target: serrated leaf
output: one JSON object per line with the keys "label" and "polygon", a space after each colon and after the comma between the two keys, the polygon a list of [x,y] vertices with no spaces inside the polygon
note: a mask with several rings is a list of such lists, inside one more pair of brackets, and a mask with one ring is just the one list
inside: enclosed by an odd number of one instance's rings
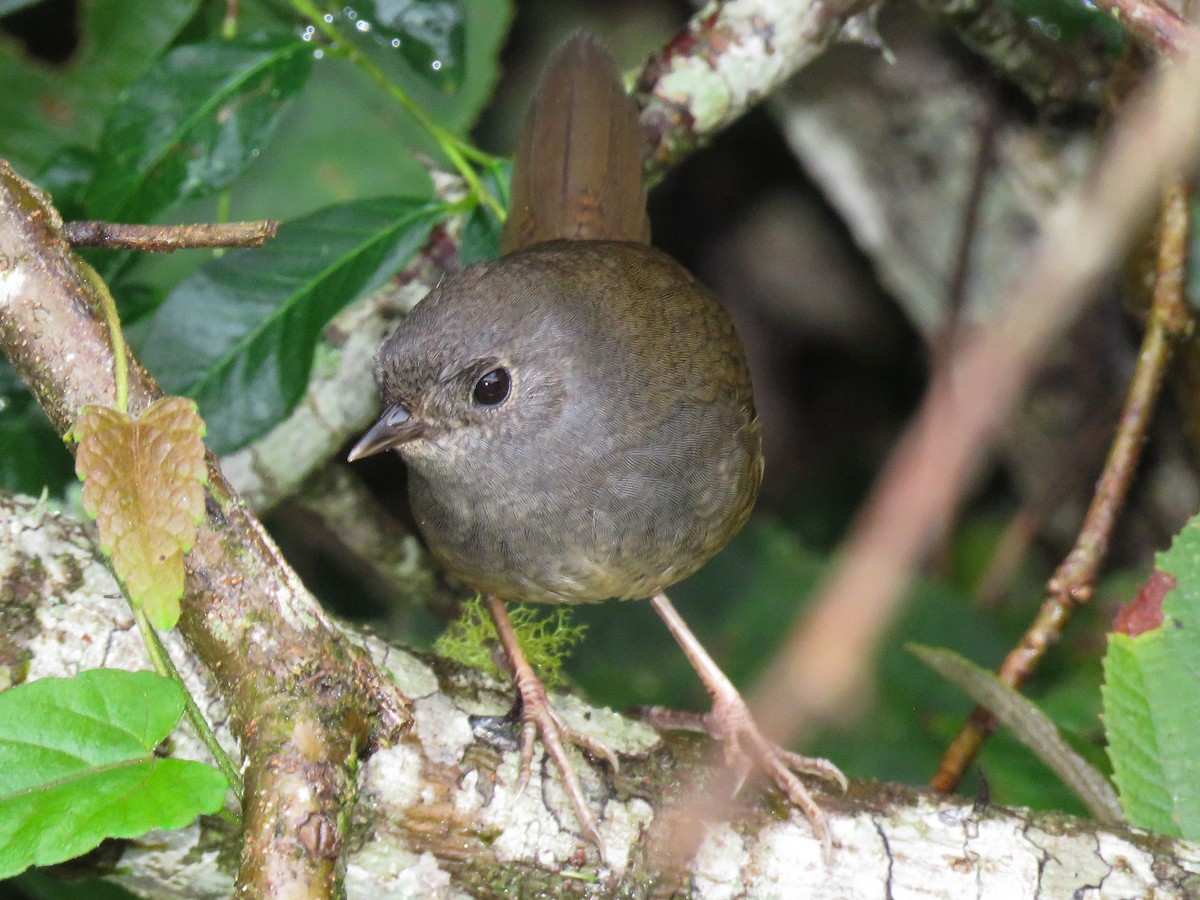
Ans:
{"label": "serrated leaf", "polygon": [[205,429],[192,400],[171,396],[154,402],[136,421],[124,412],[97,406],[85,408],[72,429],[77,442],[76,471],[83,483],[83,501],[86,511],[97,520],[101,549],[111,556],[114,569],[124,583],[134,604],[142,606],[156,628],[171,629],[177,621],[184,584],[183,554],[191,548],[204,507],[203,486],[207,476],[202,438]]}
{"label": "serrated leaf", "polygon": [[1159,555],[1157,569],[1174,578],[1177,585],[1162,598],[1162,626],[1134,637],[1111,633],[1104,663],[1105,681],[1102,692],[1109,753],[1113,766],[1113,777],[1127,818],[1135,825],[1191,840],[1200,839],[1200,729],[1196,725],[1195,702],[1200,693],[1200,519],[1193,519],[1179,534],[1168,551]]}
{"label": "serrated leaf", "polygon": [[434,224],[446,213],[443,205],[415,198],[389,198],[354,202],[327,208],[281,226],[275,239],[261,249],[231,252],[213,261],[178,285],[159,308],[141,342],[140,357],[166,391],[195,398],[208,425],[209,446],[218,453],[231,452],[264,433],[288,414],[306,389],[317,342],[328,320],[357,297],[372,290],[401,269],[424,242]]}
{"label": "serrated leaf", "polygon": [[156,757],[154,749],[174,728],[183,712],[184,698],[177,684],[152,673],[101,669],[84,672],[72,679],[46,678],[0,692],[0,879],[10,877],[33,865],[50,865],[81,855],[108,838],[133,838],[152,830],[184,827],[199,815],[217,812],[229,786],[220,771],[197,762]]}
{"label": "serrated leaf", "polygon": [[85,197],[90,217],[123,221],[147,221],[179,200],[208,195],[230,184],[258,157],[286,104],[302,89],[312,68],[312,48],[296,37],[272,36],[208,42],[176,47],[131,86],[105,125],[100,142],[100,165]]}

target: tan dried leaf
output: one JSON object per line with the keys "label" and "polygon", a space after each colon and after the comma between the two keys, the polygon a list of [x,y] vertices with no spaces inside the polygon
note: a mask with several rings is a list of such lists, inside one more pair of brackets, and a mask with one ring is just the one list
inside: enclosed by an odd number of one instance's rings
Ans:
{"label": "tan dried leaf", "polygon": [[134,421],[128,414],[106,407],[85,407],[72,431],[79,444],[76,456],[76,473],[83,482],[83,502],[88,514],[96,519],[102,551],[110,555],[115,569],[134,603],[143,606],[151,622],[160,629],[170,629],[178,619],[184,583],[183,555],[191,548],[204,507],[203,485],[207,479],[203,444],[204,424],[190,398],[168,397],[156,401]]}

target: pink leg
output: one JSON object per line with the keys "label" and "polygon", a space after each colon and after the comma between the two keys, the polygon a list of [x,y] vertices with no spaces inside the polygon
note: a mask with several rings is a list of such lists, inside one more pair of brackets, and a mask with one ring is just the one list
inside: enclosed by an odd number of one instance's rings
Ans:
{"label": "pink leg", "polygon": [[571,730],[561,721],[550,706],[544,686],[528,662],[518,643],[503,601],[495,596],[487,596],[486,602],[505,653],[513,669],[513,679],[521,697],[522,736],[517,791],[523,791],[530,776],[535,739],[540,735],[543,746],[561,774],[564,790],[570,801],[585,837],[599,849],[601,858],[605,859],[605,850],[594,815],[588,805],[578,778],[564,748],[564,738],[593,756],[607,761],[616,770],[616,757],[601,743]]}
{"label": "pink leg", "polygon": [[[801,756],[778,746],[761,733],[741,695],[703,647],[665,594],[660,592],[651,598],[650,602],[677,641],[713,699],[712,711],[703,717],[704,730],[724,745],[726,761],[737,774],[739,787],[755,766],[768,776],[790,801],[804,812],[811,824],[815,835],[821,840],[827,860],[831,853],[832,841],[824,813],[794,772],[813,775],[840,785],[843,791],[849,786],[846,777],[828,760]],[[665,723],[685,724],[682,719],[661,719]]]}

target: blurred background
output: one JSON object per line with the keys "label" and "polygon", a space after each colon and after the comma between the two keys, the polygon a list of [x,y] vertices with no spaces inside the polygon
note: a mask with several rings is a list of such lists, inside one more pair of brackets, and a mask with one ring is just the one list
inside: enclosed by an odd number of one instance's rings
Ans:
{"label": "blurred background", "polygon": [[[1131,54],[1106,20],[1069,3],[999,4],[1013,33],[1036,51],[1023,64],[995,57],[966,22],[931,3],[897,0],[829,50],[794,80],[664,177],[649,196],[654,241],[696,273],[731,309],[748,347],[766,448],[766,479],[755,518],[724,552],[671,595],[733,682],[748,691],[813,590],[918,401],[932,365],[968,330],[987,326],[1049,207],[1082,176],[1106,119],[1106,86]],[[850,776],[924,784],[971,704],[903,649],[906,641],[953,648],[986,668],[997,665],[1042,603],[1045,582],[1078,530],[1118,415],[1139,340],[1145,280],[1137,253],[1124,273],[1107,284],[1045,364],[993,456],[978,471],[952,529],[942,535],[878,659],[862,661],[872,686],[855,708],[804,745],[804,752],[830,757]],[[282,119],[262,158],[226,192],[229,217],[286,219],[337,201],[386,194],[428,192],[428,174],[414,147],[433,152],[402,111],[343,59],[325,59]],[[480,148],[508,154],[543,61],[563,37],[582,25],[602,37],[628,72],[669,41],[693,12],[686,2],[472,1],[465,3],[467,54],[461,82],[453,92],[414,82],[413,98],[451,128],[467,128]],[[1094,603],[1080,611],[1028,691],[1088,757],[1100,766],[1099,669],[1108,623],[1200,501],[1185,385],[1165,399]],[[265,520],[310,587],[334,610],[404,643],[428,648],[464,593],[442,582],[416,592],[381,582],[302,495],[273,509]],[[25,125],[33,94],[91,53],[97,3],[46,0],[0,19],[0,153],[35,180],[61,163],[67,125],[56,131],[53,108],[40,107],[43,131]],[[589,632],[566,666],[573,685],[597,705],[708,708],[702,687],[647,604],[604,603],[577,611]],[[963,791],[1006,803],[1082,812],[1078,803],[1030,753],[1001,731],[987,746]],[[137,261],[125,275],[118,299],[132,324],[207,255],[195,252]],[[408,522],[400,461],[390,456],[354,466],[354,474],[401,523]],[[34,418],[8,373],[0,440],[11,461],[28,453]],[[243,3],[241,30],[298,22],[286,3]],[[171,208],[171,221],[214,219],[218,201],[203,198]],[[224,6],[202,3],[179,41],[211,32]],[[42,463],[55,492],[71,482],[66,452]],[[5,462],[5,486],[37,491],[26,470]],[[58,453],[53,436],[35,452]]]}

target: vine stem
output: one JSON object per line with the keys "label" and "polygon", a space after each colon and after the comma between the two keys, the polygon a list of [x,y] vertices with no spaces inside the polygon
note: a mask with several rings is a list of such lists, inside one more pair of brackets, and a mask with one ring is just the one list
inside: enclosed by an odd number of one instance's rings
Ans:
{"label": "vine stem", "polygon": [[[1183,294],[1188,232],[1188,194],[1185,182],[1177,180],[1168,185],[1161,207],[1158,243],[1158,270],[1148,322],[1123,412],[1090,505],[1074,545],[1047,584],[1047,597],[1027,632],[1007,656],[996,675],[1002,683],[1016,690],[1030,677],[1050,647],[1056,643],[1074,610],[1092,599],[1094,585],[1104,559],[1119,512],[1126,498],[1175,344],[1194,328]],[[987,737],[997,727],[997,718],[985,707],[976,707],[946,750],[930,786],[945,793],[955,788]]]}
{"label": "vine stem", "polygon": [[290,0],[292,6],[326,37],[335,48],[361,69],[400,105],[438,144],[442,151],[467,184],[472,194],[495,214],[501,223],[506,219],[506,211],[480,180],[478,174],[467,158],[485,164],[492,161],[490,156],[464,142],[436,122],[397,84],[372,60],[345,38],[341,33],[310,0]]}
{"label": "vine stem", "polygon": [[155,671],[161,676],[170,679],[182,688],[185,703],[184,711],[189,721],[227,779],[240,803],[244,795],[244,787],[240,772],[218,741],[210,726],[195,701],[170,657],[157,632],[149,621],[143,608],[133,603],[123,589]]}
{"label": "vine stem", "polygon": [[114,374],[116,389],[115,409],[123,413],[128,412],[128,378],[127,349],[115,304],[107,285],[95,270],[88,267],[86,273],[96,291],[104,318],[110,334],[114,363]]}

